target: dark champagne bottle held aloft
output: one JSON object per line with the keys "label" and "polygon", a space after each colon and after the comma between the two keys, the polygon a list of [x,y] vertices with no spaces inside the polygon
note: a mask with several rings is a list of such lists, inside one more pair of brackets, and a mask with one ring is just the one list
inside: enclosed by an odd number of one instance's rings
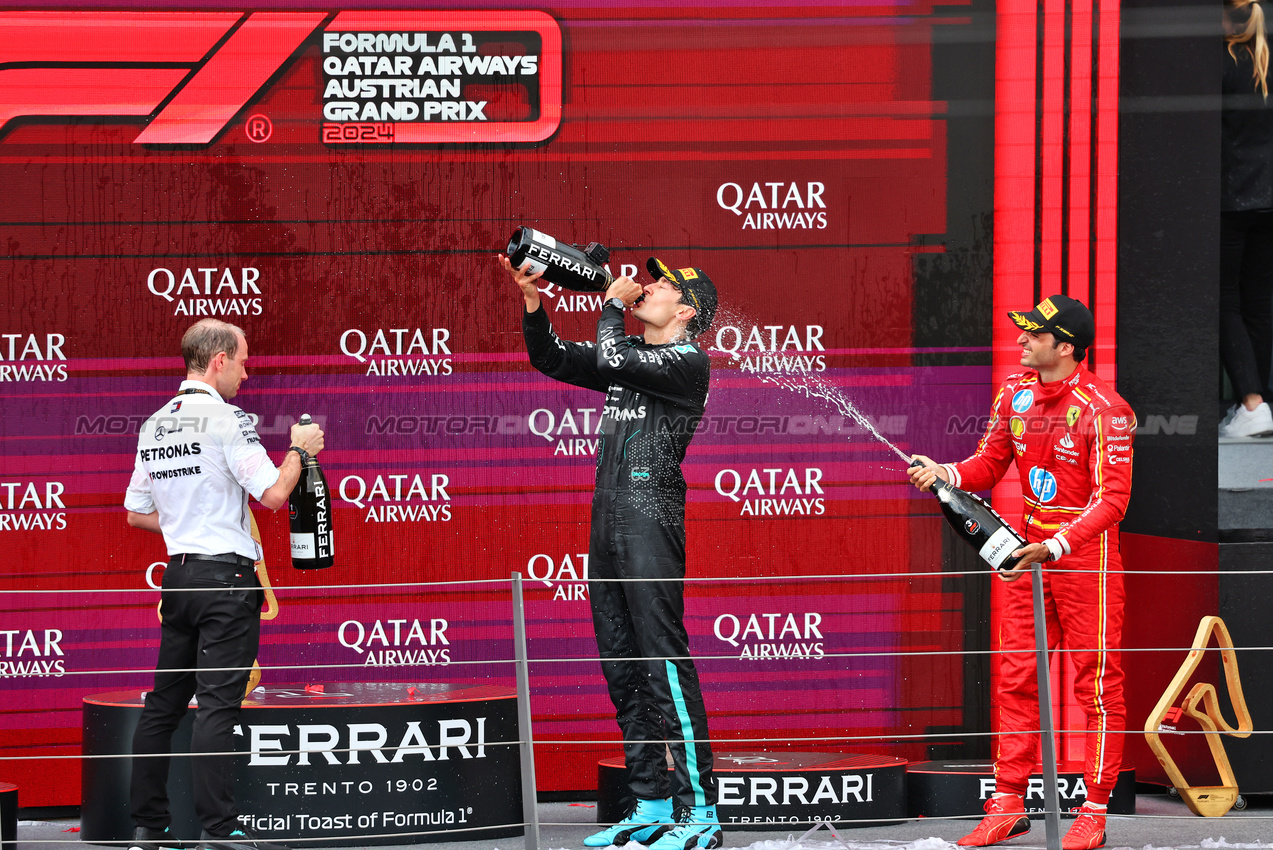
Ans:
{"label": "dark champagne bottle held aloft", "polygon": [[[1026,541],[985,502],[975,495],[955,487],[938,477],[934,481],[931,491],[937,499],[945,519],[955,532],[977,551],[980,558],[992,568],[1006,571],[1014,568],[1020,561],[1020,557],[1012,557],[1011,553],[1027,545]],[[923,462],[916,460],[911,466],[921,466]]]}
{"label": "dark champagne bottle held aloft", "polygon": [[543,272],[542,279],[566,289],[584,292],[605,292],[615,278],[603,267],[609,258],[609,250],[598,243],[591,243],[582,251],[572,245],[561,243],[552,237],[526,226],[521,226],[514,232],[507,245],[506,254],[514,268],[521,268],[529,259],[531,272]]}
{"label": "dark champagne bottle held aloft", "polygon": [[[297,569],[322,569],[334,565],[334,542],[332,528],[331,495],[321,468],[315,458],[303,455],[301,474],[289,498],[290,540],[293,566]],[[303,414],[298,423],[302,425],[312,424],[309,414]]]}

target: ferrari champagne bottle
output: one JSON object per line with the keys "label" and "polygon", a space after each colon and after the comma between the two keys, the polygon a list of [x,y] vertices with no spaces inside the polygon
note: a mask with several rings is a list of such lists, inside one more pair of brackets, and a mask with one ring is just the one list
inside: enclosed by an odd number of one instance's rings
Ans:
{"label": "ferrari champagne bottle", "polygon": [[[976,550],[981,559],[993,569],[1010,570],[1020,561],[1019,557],[1012,557],[1011,553],[1027,545],[1026,541],[985,502],[975,495],[955,487],[938,477],[934,482],[931,491],[937,499],[944,517],[953,530]],[[915,461],[912,466],[922,465],[921,461]]]}
{"label": "ferrari champagne bottle", "polygon": [[550,236],[526,226],[521,226],[514,232],[507,245],[506,254],[514,268],[521,268],[529,259],[531,272],[543,272],[542,279],[567,289],[585,292],[605,292],[615,278],[603,267],[609,258],[609,250],[599,243],[591,243],[582,251],[574,246],[562,243]]}
{"label": "ferrari champagne bottle", "polygon": [[[293,566],[298,569],[321,569],[331,567],[334,562],[334,544],[331,517],[331,495],[321,468],[314,457],[302,456],[302,467],[300,477],[289,498],[290,540]],[[302,425],[311,424],[311,417],[304,413],[298,422]]]}

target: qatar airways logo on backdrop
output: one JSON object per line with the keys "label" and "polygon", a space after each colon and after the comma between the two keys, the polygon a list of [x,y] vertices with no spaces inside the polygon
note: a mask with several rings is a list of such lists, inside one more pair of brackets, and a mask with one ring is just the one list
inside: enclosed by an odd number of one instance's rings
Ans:
{"label": "qatar airways logo on backdrop", "polygon": [[395,328],[347,329],[339,337],[340,352],[365,367],[365,374],[385,377],[406,376],[432,377],[449,375],[453,372],[452,351],[449,345],[451,334],[448,328],[434,328],[427,330],[417,328]]}
{"label": "qatar airways logo on backdrop", "polygon": [[364,666],[392,667],[445,666],[450,664],[450,641],[446,633],[450,623],[444,618],[431,618],[424,622],[418,618],[410,619],[403,618],[382,620],[378,619],[368,623],[353,619],[342,622],[336,632],[340,645],[360,655]]}
{"label": "qatar airways logo on backdrop", "polygon": [[[248,12],[25,11],[0,14],[0,134],[16,119],[32,115],[135,120],[146,124],[133,143],[147,145],[208,145],[234,125],[252,142],[293,141],[289,133],[273,133],[266,88],[292,63],[316,64],[314,136],[329,144],[537,142],[550,137],[560,124],[562,101],[561,33],[556,21],[542,12],[356,12],[290,11]],[[262,111],[248,114],[252,102]]]}
{"label": "qatar airways logo on backdrop", "polygon": [[63,349],[66,342],[66,335],[59,333],[33,334],[29,333],[0,333],[0,383],[21,382],[65,382],[68,377]]}
{"label": "qatar airways logo on backdrop", "polygon": [[825,514],[824,490],[822,486],[823,470],[816,467],[805,467],[800,469],[779,467],[775,468],[722,469],[715,475],[714,486],[717,493],[740,506],[740,516],[763,517],[806,516],[820,516]]}
{"label": "qatar airways logo on backdrop", "polygon": [[594,457],[600,444],[603,409],[599,407],[577,408],[537,408],[528,415],[526,422],[529,432],[537,441],[541,441],[551,447],[553,456],[580,457]]}
{"label": "qatar airways logo on backdrop", "polygon": [[449,493],[450,477],[445,474],[392,473],[363,476],[358,474],[347,475],[341,479],[337,491],[342,501],[366,512],[364,522],[390,523],[413,522],[449,522],[452,518],[451,497]]}
{"label": "qatar airways logo on backdrop", "polygon": [[526,571],[529,579],[553,591],[553,601],[587,601],[588,571],[589,556],[587,552],[572,554],[568,553],[557,556],[547,553],[538,553],[531,556],[527,562]]}
{"label": "qatar airways logo on backdrop", "polygon": [[[563,312],[568,313],[599,313],[605,302],[604,292],[596,292],[584,293],[571,291],[541,279],[538,289],[547,302],[546,309],[553,313]],[[604,265],[605,270],[614,277],[621,276],[636,280],[639,270],[635,264],[620,264],[617,275],[609,263]]]}
{"label": "qatar airways logo on backdrop", "polygon": [[187,267],[176,269],[157,267],[148,272],[145,286],[151,294],[158,297],[174,308],[173,315],[192,317],[227,317],[260,316],[264,312],[259,269],[251,267]]}
{"label": "qatar airways logo on backdrop", "polygon": [[40,484],[27,480],[13,481],[0,481],[0,531],[59,531],[67,529],[67,513],[64,501],[65,485],[57,481],[45,481]]}
{"label": "qatar airways logo on backdrop", "polygon": [[820,325],[791,326],[781,325],[754,325],[746,326],[724,325],[716,330],[714,351],[721,351],[730,354],[741,372],[760,373],[791,372],[821,372],[826,370],[825,350],[822,340],[825,329]]}
{"label": "qatar airways logo on backdrop", "polygon": [[738,658],[752,660],[777,659],[822,659],[825,655],[824,636],[820,629],[823,617],[819,612],[804,612],[798,616],[794,611],[743,615],[725,613],[717,616],[712,629],[717,639],[740,651]]}
{"label": "qatar airways logo on backdrop", "polygon": [[824,183],[816,181],[768,181],[747,183],[728,182],[718,185],[715,198],[717,205],[737,217],[741,230],[824,230],[828,227],[827,208],[824,198],[826,188]]}
{"label": "qatar airways logo on backdrop", "polygon": [[62,677],[66,672],[64,659],[65,653],[60,644],[63,639],[63,630],[46,628],[41,630],[25,629],[0,629],[0,636],[3,640],[3,651],[0,655],[0,678]]}

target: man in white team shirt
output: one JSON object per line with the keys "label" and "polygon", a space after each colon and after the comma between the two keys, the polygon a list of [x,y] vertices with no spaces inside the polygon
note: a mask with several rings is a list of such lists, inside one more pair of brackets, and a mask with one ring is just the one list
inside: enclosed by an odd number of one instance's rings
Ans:
{"label": "man in white team shirt", "polygon": [[[170,560],[163,575],[161,640],[154,688],[149,693],[133,740],[133,760],[131,806],[136,828],[130,848],[145,850],[177,846],[168,828],[171,820],[166,789],[171,738],[192,696],[198,696],[190,749],[195,753],[225,753],[235,750],[233,735],[249,674],[258,650],[262,593],[253,568],[261,553],[250,531],[249,493],[271,511],[284,505],[299,477],[305,455],[317,455],[324,445],[323,431],[315,424],[291,427],[291,447],[281,465],[275,467],[259,440],[249,415],[229,403],[246,377],[247,343],[242,329],[215,319],[203,319],[187,330],[180,345],[188,374],[176,394],[142,425],[134,470],[124,501],[129,525],[162,534]],[[265,850],[268,846],[239,823],[233,792],[233,757],[201,754],[192,760],[194,806],[204,829],[200,846],[209,850]]]}

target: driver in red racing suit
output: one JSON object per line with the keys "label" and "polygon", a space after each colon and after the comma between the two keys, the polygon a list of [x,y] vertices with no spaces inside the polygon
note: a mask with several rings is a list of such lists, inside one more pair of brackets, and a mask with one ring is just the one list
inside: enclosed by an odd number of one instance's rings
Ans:
{"label": "driver in red racing suit", "polygon": [[[1126,511],[1130,492],[1135,416],[1126,402],[1104,381],[1081,365],[1094,336],[1094,319],[1083,304],[1058,294],[1041,302],[1033,311],[1008,314],[1021,332],[1022,366],[1031,367],[1006,378],[995,399],[989,425],[974,454],[963,462],[939,465],[926,458],[911,474],[912,482],[926,491],[937,476],[967,491],[987,490],[1003,476],[1014,459],[1022,482],[1024,505],[1022,520],[1028,545],[1012,554],[1024,554],[1016,571],[1041,561],[1049,647],[1066,650],[1076,665],[1075,696],[1087,718],[1084,779],[1088,795],[1062,845],[1065,850],[1090,850],[1105,844],[1105,810],[1121,765],[1126,716],[1120,655],[1124,592],[1117,526]],[[1038,756],[1039,734],[1010,732],[1039,728],[1031,582],[1013,582],[1022,572],[999,573],[1007,581],[1001,605],[996,793],[986,804],[987,817],[959,845],[986,846],[1029,831],[1023,799]]]}
{"label": "driver in red racing suit", "polygon": [[[637,841],[652,850],[708,850],[722,845],[706,712],[683,621],[685,563],[685,482],[680,465],[704,410],[709,384],[709,357],[692,339],[709,326],[718,302],[714,285],[700,269],[671,269],[653,257],[646,265],[655,282],[644,287],[623,276],[611,283],[598,321],[596,344],[565,341],[556,336],[540,302],[537,274],[514,269],[506,257],[500,259],[524,296],[523,330],[530,361],[537,370],[557,380],[606,393],[592,507],[589,552],[589,595],[602,669],[623,737],[631,806],[625,819],[584,839],[586,847],[603,847]],[[624,334],[625,309],[640,300],[631,314],[645,325],[641,337]],[[669,783],[665,749],[670,749],[675,767]]]}

